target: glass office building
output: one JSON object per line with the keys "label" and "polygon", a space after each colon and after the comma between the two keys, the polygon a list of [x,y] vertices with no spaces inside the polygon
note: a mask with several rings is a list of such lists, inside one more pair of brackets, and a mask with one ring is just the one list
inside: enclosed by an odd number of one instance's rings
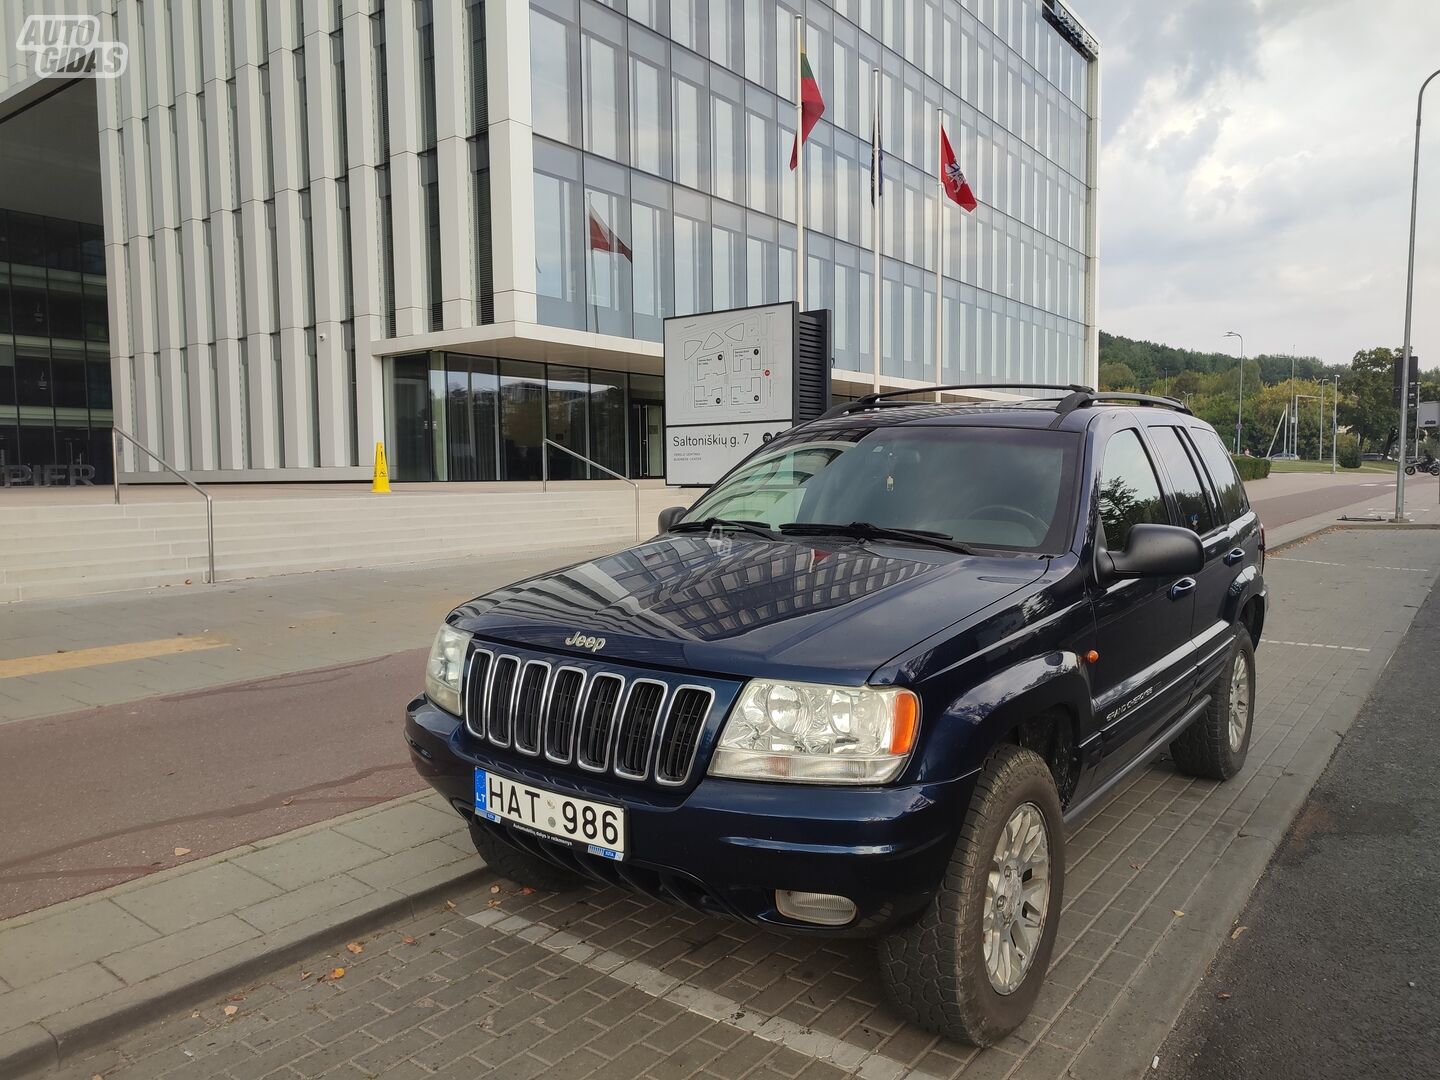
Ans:
{"label": "glass office building", "polygon": [[[97,3],[100,40],[125,42],[130,62],[120,77],[72,80],[61,93],[14,44],[25,16],[70,11],[67,0],[19,0],[0,39],[0,122],[26,167],[0,171],[15,210],[49,218],[101,221],[107,338],[54,325],[37,335],[0,329],[18,358],[0,380],[1,439],[40,442],[36,409],[45,409],[56,461],[101,424],[109,403],[87,367],[82,405],[72,363],[107,354],[114,422],[199,480],[368,480],[375,442],[385,442],[394,479],[488,482],[659,476],[663,470],[662,322],[667,316],[787,300],[832,311],[836,397],[945,382],[1094,382],[1097,363],[1095,214],[1098,46],[1059,0],[370,0],[363,4],[222,0],[207,4]],[[799,197],[790,162],[800,35],[827,108],[804,153],[804,296],[796,297]],[[938,195],[938,115],[981,204],[970,215]],[[20,288],[43,266],[47,296],[77,286],[83,304],[102,287],[91,231],[89,271],[30,257]],[[871,132],[878,125],[884,150],[880,199],[872,201]],[[31,375],[42,339],[51,380],[45,404]],[[153,467],[126,452],[121,472],[142,475]],[[73,191],[75,177],[94,174],[93,190]]]}

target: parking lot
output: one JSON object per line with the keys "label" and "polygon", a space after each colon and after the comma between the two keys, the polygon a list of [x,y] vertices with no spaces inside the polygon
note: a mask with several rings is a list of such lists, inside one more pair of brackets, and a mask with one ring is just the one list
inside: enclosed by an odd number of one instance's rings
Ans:
{"label": "parking lot", "polygon": [[[1110,1077],[1143,1074],[1304,799],[1440,570],[1433,531],[1332,531],[1271,557],[1266,572],[1272,591],[1271,616],[1260,651],[1256,732],[1247,768],[1228,785],[1182,778],[1163,759],[1142,770],[1069,834],[1066,899],[1052,968],[1031,1020],[998,1047],[977,1051],[904,1025],[884,1005],[869,943],[789,937],[643,900],[609,888],[559,896],[527,891],[488,875],[445,905],[356,941],[362,950],[316,953],[260,982],[205,1001],[102,1052],[67,1063],[66,1076],[315,1077],[533,1076],[821,1076]],[[457,826],[441,839],[463,848],[466,834]]]}

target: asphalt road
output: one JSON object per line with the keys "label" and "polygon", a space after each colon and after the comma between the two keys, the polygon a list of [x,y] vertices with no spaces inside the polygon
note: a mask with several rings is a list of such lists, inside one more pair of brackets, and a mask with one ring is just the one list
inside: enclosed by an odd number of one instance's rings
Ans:
{"label": "asphalt road", "polygon": [[1437,1077],[1436,1052],[1440,1029],[1440,799],[1434,778],[1440,774],[1440,664],[1440,589],[1427,598],[1408,633],[1289,832],[1239,920],[1239,938],[1227,941],[1160,1054],[1160,1080],[1233,1080],[1237,1077],[1297,1078],[1305,1080]]}
{"label": "asphalt road", "polygon": [[342,666],[0,726],[0,919],[408,793],[421,786],[404,750],[399,723],[404,704],[421,685],[425,653],[423,648]]}
{"label": "asphalt road", "polygon": [[1341,483],[1328,484],[1314,489],[1267,497],[1262,490],[1258,492],[1247,488],[1252,504],[1267,527],[1275,527],[1328,511],[1350,506],[1371,498],[1377,507],[1394,506],[1394,480],[1386,481],[1383,476],[1368,474],[1369,482]]}

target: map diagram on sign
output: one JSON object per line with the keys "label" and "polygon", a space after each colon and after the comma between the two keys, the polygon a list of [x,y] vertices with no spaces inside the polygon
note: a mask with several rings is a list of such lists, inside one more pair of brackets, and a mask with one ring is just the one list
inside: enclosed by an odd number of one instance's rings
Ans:
{"label": "map diagram on sign", "polygon": [[668,423],[740,422],[765,421],[788,418],[792,405],[793,310],[788,304],[764,308],[714,313],[667,321],[665,343]]}

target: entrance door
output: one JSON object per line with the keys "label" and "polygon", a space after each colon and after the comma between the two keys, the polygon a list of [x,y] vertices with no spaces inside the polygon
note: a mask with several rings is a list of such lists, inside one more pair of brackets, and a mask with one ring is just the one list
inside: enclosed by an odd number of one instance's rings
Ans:
{"label": "entrance door", "polygon": [[396,357],[393,362],[391,386],[394,418],[393,476],[398,481],[431,481],[435,479],[431,433],[431,402],[427,356]]}
{"label": "entrance door", "polygon": [[632,419],[640,438],[638,466],[640,477],[661,477],[664,473],[664,406],[648,403],[636,403]]}

